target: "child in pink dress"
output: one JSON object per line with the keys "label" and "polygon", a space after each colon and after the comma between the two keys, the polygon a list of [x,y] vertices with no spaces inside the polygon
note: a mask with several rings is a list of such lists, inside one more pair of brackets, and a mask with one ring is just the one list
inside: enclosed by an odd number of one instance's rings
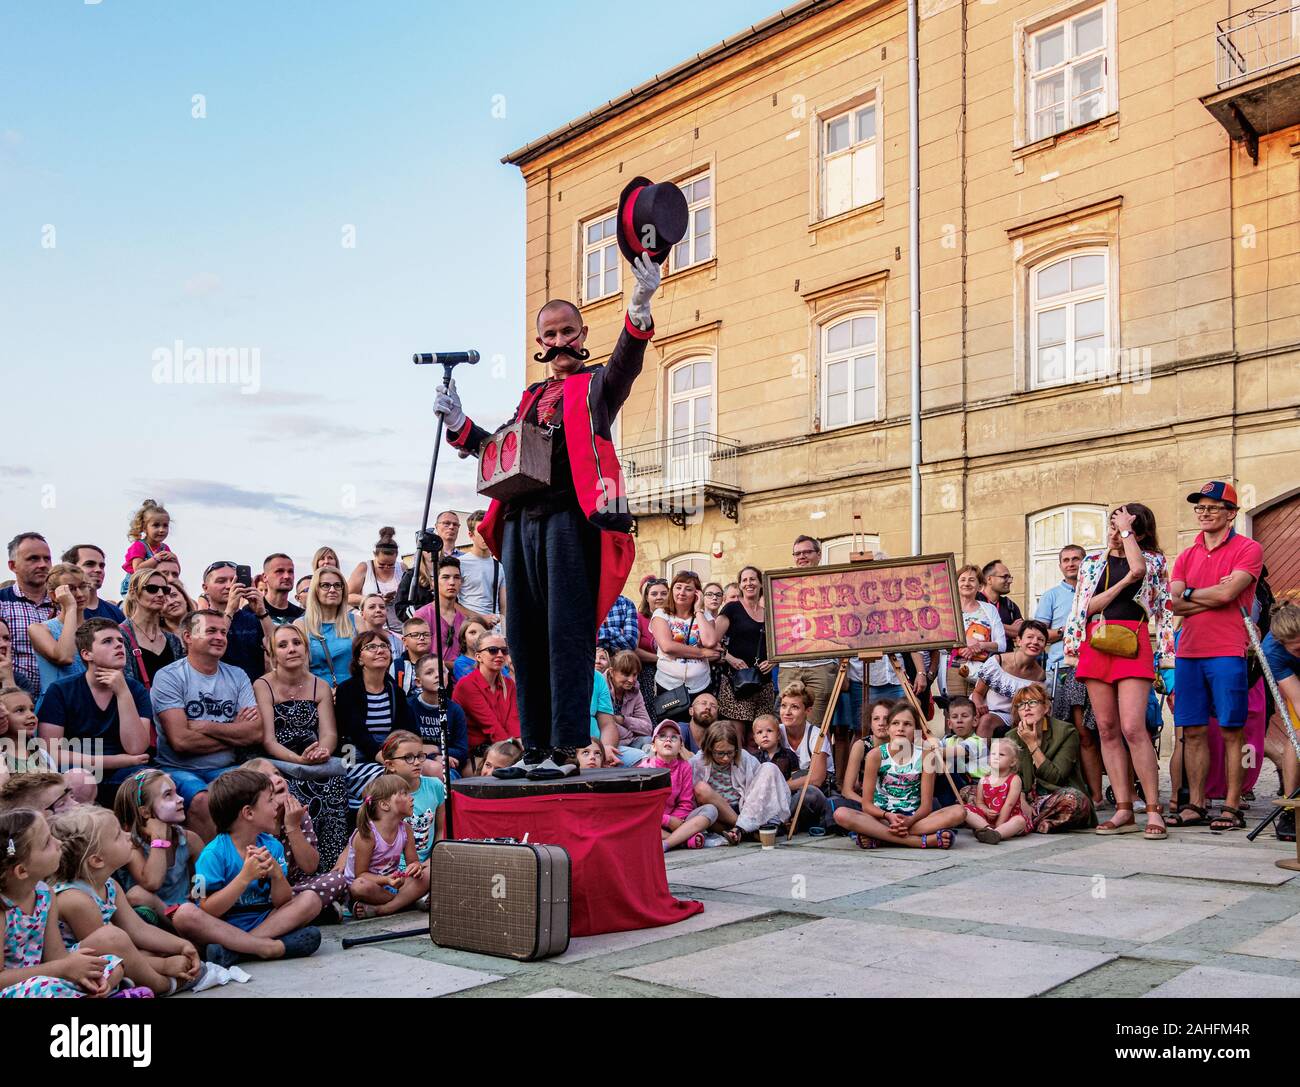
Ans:
{"label": "child in pink dress", "polygon": [[1027,805],[1022,805],[1023,787],[1018,771],[1018,754],[1014,742],[1005,738],[991,740],[989,755],[989,772],[975,783],[962,790],[962,796],[966,809],[965,825],[973,829],[977,840],[986,844],[999,844],[1005,839],[1026,834],[1031,827]]}
{"label": "child in pink dress", "polygon": [[701,848],[704,844],[704,832],[718,820],[718,809],[712,804],[696,805],[694,799],[693,772],[690,763],[680,757],[682,740],[679,726],[673,720],[663,720],[652,733],[652,754],[639,764],[639,768],[663,768],[669,770],[671,782],[661,826],[661,835],[664,852],[685,844],[688,849]]}

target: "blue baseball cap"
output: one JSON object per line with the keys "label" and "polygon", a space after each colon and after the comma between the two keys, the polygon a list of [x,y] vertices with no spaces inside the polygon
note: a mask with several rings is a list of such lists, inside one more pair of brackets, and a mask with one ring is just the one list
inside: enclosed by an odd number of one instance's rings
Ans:
{"label": "blue baseball cap", "polygon": [[1190,504],[1195,504],[1205,499],[1220,501],[1235,508],[1239,506],[1237,495],[1235,489],[1230,483],[1223,481],[1209,481],[1199,491],[1188,495],[1187,500]]}

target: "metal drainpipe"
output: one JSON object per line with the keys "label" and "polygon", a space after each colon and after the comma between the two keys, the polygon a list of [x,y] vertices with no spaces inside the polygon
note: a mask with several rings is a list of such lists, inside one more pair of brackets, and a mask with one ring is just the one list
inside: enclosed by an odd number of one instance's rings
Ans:
{"label": "metal drainpipe", "polygon": [[908,76],[909,110],[909,243],[911,449],[910,464],[911,504],[911,554],[921,554],[922,534],[921,478],[920,469],[922,450],[921,415],[920,271],[919,176],[919,98],[918,17],[916,0],[908,0],[908,43],[909,53]]}

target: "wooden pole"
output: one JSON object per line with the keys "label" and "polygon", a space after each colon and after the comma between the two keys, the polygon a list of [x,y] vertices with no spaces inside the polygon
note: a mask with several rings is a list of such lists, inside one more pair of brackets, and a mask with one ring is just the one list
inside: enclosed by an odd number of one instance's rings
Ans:
{"label": "wooden pole", "polygon": [[840,658],[839,665],[824,716],[819,728],[819,736],[815,747],[810,754],[809,769],[804,782],[795,811],[791,819],[787,836],[787,843],[793,837],[810,782],[810,777],[813,760],[821,753],[838,700],[846,682],[849,664],[849,657]]}

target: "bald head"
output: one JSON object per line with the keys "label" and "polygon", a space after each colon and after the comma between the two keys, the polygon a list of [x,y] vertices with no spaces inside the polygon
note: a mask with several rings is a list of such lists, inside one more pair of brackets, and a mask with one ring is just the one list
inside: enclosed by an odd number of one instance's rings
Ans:
{"label": "bald head", "polygon": [[548,323],[556,319],[571,323],[579,329],[582,325],[582,316],[580,311],[574,303],[563,299],[554,299],[545,303],[539,311],[537,317],[537,324],[539,331]]}

